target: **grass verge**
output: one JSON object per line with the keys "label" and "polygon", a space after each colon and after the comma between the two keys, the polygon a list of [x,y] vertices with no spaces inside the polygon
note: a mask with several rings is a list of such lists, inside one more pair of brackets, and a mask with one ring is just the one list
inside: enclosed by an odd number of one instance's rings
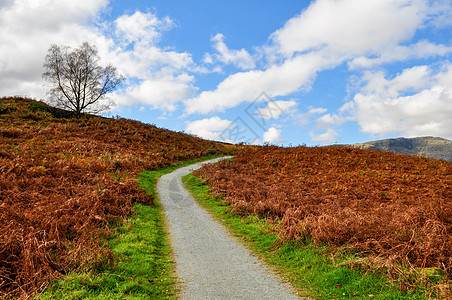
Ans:
{"label": "grass verge", "polygon": [[325,246],[317,246],[309,241],[298,242],[292,241],[281,241],[275,232],[274,225],[261,218],[252,215],[243,217],[231,213],[231,207],[218,198],[211,196],[209,187],[201,179],[190,174],[182,178],[184,184],[198,202],[224,224],[233,234],[241,239],[250,248],[277,271],[284,278],[288,279],[301,296],[310,297],[317,299],[427,299],[426,290],[419,289],[415,292],[403,292],[396,286],[390,283],[381,271],[371,271],[353,263],[359,258],[349,253],[336,253],[331,249]]}
{"label": "grass verge", "polygon": [[72,273],[52,283],[43,293],[37,296],[41,299],[177,299],[177,279],[174,274],[174,265],[172,257],[172,252],[165,227],[164,214],[158,199],[156,188],[157,181],[162,176],[178,168],[220,156],[216,155],[189,161],[160,170],[142,172],[139,177],[141,187],[145,189],[146,193],[153,195],[155,199],[155,206],[136,205],[134,215],[117,228],[114,237],[109,242],[113,250],[120,259],[116,268],[98,268],[82,273]]}

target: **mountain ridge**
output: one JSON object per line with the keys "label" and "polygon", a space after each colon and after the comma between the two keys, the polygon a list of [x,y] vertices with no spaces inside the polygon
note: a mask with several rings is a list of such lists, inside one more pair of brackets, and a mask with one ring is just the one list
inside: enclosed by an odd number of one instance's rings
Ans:
{"label": "mountain ridge", "polygon": [[426,136],[422,137],[408,138],[403,137],[386,139],[373,141],[362,143],[349,144],[345,146],[351,146],[356,148],[386,151],[408,155],[424,156],[430,158],[448,161],[452,161],[452,141],[441,137]]}

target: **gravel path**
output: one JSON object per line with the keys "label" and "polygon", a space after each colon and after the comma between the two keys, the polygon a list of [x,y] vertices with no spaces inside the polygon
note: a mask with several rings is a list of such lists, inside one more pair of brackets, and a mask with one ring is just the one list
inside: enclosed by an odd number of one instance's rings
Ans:
{"label": "gravel path", "polygon": [[[179,169],[170,174],[161,177],[157,185],[159,195],[167,217],[177,270],[183,284],[181,298],[186,299],[298,299],[298,297],[286,288],[271,272],[244,247],[230,236],[226,229],[213,220],[211,216],[195,202],[191,196],[182,185],[181,177],[187,174],[192,170],[200,168],[203,163],[200,163]],[[222,158],[208,161],[215,162]]]}

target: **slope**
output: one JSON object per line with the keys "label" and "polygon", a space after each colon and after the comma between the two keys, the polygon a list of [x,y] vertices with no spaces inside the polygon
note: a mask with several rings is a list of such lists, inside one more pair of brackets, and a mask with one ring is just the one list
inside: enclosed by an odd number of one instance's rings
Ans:
{"label": "slope", "polygon": [[413,287],[417,286],[421,269],[430,268],[439,274],[452,275],[452,163],[433,159],[339,146],[309,148],[305,147],[287,148],[268,146],[260,148],[248,148],[234,156],[233,160],[205,166],[193,174],[205,178],[215,194],[224,197],[225,203],[232,205],[232,212],[243,216],[256,215],[271,221],[283,240],[313,241],[317,244],[350,249],[381,263],[390,269],[399,270],[397,266],[405,265],[415,272]]}
{"label": "slope", "polygon": [[209,155],[231,153],[233,146],[208,141],[189,135],[170,131],[127,119],[111,119],[88,115],[79,119],[73,118],[69,112],[53,108],[41,102],[16,97],[0,99],[0,227],[0,296],[27,296],[38,290],[52,278],[82,268],[114,263],[116,258],[104,241],[111,234],[111,229],[132,212],[134,203],[153,204],[153,199],[139,188],[135,178],[142,170],[155,170],[186,160]]}

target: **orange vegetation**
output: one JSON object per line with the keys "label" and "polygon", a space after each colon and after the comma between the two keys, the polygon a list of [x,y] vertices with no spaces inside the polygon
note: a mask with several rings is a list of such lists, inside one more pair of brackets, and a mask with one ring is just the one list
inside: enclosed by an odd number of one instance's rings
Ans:
{"label": "orange vegetation", "polygon": [[70,113],[50,107],[41,102],[18,98],[1,98],[0,103],[0,295],[27,296],[44,286],[50,279],[78,268],[89,266],[93,267],[115,262],[115,258],[109,247],[101,242],[111,233],[111,228],[132,212],[134,203],[152,204],[153,199],[140,189],[135,178],[140,171],[159,169],[178,162],[203,156],[230,152],[232,147],[130,120],[122,119],[110,119],[92,116],[86,116],[79,119],[70,118]]}
{"label": "orange vegetation", "polygon": [[280,220],[282,237],[296,239],[312,238],[315,242],[333,245],[346,245],[361,252],[407,263],[414,267],[435,267],[443,269],[450,275],[452,271],[452,163],[419,157],[337,146],[309,148],[305,147],[285,148],[268,146],[261,148],[249,148],[234,157],[233,162],[227,161],[218,164],[205,166],[195,174],[205,178],[216,194],[223,196],[237,214],[255,214],[275,220]]}

